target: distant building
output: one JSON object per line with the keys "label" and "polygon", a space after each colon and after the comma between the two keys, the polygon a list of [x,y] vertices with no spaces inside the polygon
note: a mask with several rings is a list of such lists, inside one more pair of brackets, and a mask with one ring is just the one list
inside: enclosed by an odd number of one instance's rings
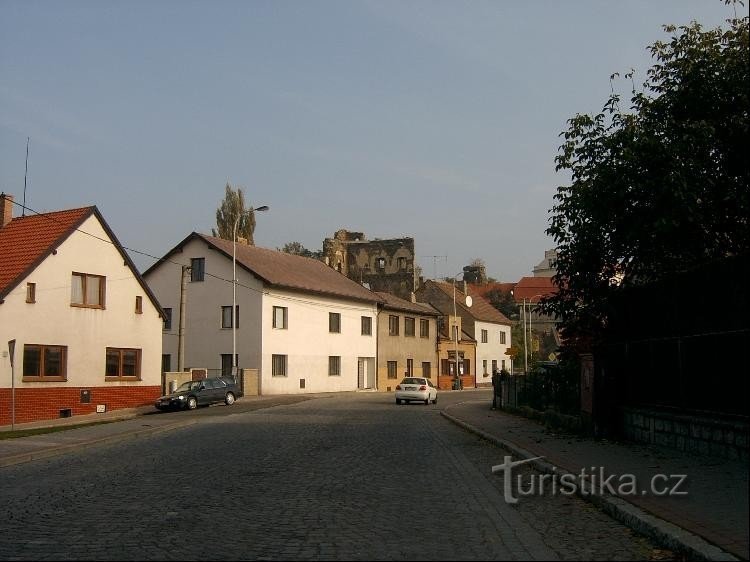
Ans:
{"label": "distant building", "polygon": [[553,249],[551,250],[546,250],[543,260],[533,268],[533,273],[534,277],[553,277],[557,272],[555,263],[557,259],[557,250]]}
{"label": "distant building", "polygon": [[410,296],[415,288],[414,239],[409,237],[401,238],[368,240],[362,232],[351,232],[343,229],[337,231],[332,238],[326,238],[323,243],[323,261],[331,267],[351,279],[367,287],[373,291],[389,293],[410,301]]}

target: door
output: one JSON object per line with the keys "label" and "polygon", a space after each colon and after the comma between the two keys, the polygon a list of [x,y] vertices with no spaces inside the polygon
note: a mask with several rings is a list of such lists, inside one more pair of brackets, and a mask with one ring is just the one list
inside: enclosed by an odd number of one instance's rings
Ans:
{"label": "door", "polygon": [[366,373],[365,358],[358,358],[358,388],[361,389],[367,388],[366,385]]}

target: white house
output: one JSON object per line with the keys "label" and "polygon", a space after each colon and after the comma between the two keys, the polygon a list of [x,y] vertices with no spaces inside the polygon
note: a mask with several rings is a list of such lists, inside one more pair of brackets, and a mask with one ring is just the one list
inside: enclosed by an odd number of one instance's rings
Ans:
{"label": "white house", "polygon": [[[453,315],[453,309],[462,320],[463,330],[476,341],[475,374],[475,385],[480,386],[491,386],[491,376],[494,370],[511,370],[511,358],[506,352],[511,346],[511,321],[478,294],[470,295],[467,284],[462,284],[462,290],[449,283],[427,280],[417,291],[417,300],[430,304],[447,316]],[[471,297],[467,302],[467,296]]]}
{"label": "white house", "polygon": [[[232,349],[236,349],[236,363],[239,369],[259,369],[259,394],[276,394],[351,391],[376,386],[377,309],[381,299],[374,293],[317,260],[221,239],[193,232],[144,273],[144,277],[164,307],[166,318],[163,343],[164,369],[206,368],[216,374],[232,372]],[[180,337],[180,301],[184,303],[183,337]],[[236,265],[236,287],[233,287],[233,254]],[[180,364],[180,344],[185,361]]]}
{"label": "white house", "polygon": [[13,197],[0,193],[0,347],[0,425],[56,418],[150,404],[161,392],[160,366],[162,319],[159,304],[95,206],[13,218]]}

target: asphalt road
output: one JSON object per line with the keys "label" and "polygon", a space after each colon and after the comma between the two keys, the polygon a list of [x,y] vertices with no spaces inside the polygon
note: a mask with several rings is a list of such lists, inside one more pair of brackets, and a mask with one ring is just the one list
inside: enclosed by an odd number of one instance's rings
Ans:
{"label": "asphalt road", "polygon": [[48,459],[2,468],[3,490],[0,554],[1,560],[225,560],[268,559],[365,560],[647,559],[658,553],[652,544],[576,497],[556,496],[527,497],[514,506],[503,501],[501,477],[492,474],[490,467],[503,461],[504,452],[452,424],[439,415],[439,407],[469,394],[442,392],[439,405],[395,405],[391,396],[373,393],[294,400],[279,399],[286,404],[260,409],[247,402],[160,415],[201,417],[198,424],[140,439],[88,449]]}

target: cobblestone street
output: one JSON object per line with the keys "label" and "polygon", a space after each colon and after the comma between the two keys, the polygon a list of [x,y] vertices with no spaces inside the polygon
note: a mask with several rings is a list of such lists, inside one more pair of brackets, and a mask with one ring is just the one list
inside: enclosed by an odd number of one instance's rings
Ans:
{"label": "cobblestone street", "polygon": [[[411,560],[587,559],[616,560],[648,559],[658,552],[655,546],[576,497],[524,497],[513,507],[503,501],[501,478],[490,471],[507,453],[444,420],[437,405],[396,406],[387,394],[369,393],[318,399],[246,413],[203,418],[198,424],[131,442],[109,445],[0,469],[5,483],[2,506],[3,532],[0,536],[0,559],[7,560],[79,559],[84,560],[354,559]],[[452,395],[444,393],[440,402],[447,403]]]}

